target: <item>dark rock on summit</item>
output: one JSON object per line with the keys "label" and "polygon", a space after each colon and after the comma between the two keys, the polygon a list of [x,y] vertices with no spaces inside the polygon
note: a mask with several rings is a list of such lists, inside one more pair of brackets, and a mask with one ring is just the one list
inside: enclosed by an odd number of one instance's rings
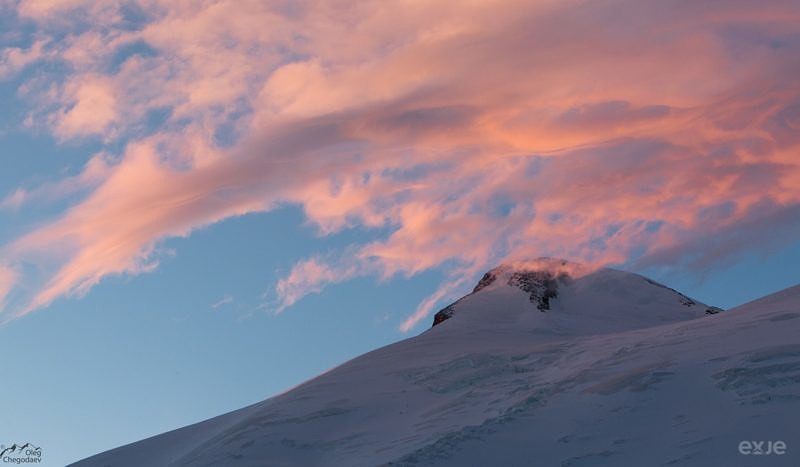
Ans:
{"label": "dark rock on summit", "polygon": [[508,282],[509,286],[515,286],[530,294],[529,298],[530,302],[536,304],[538,310],[543,312],[550,309],[550,299],[558,297],[558,279],[563,279],[567,277],[564,273],[556,277],[552,272],[546,271],[526,271],[524,272],[516,272],[511,275]]}
{"label": "dark rock on summit", "polygon": [[[502,265],[485,273],[475,287],[472,292],[462,299],[479,292],[497,281],[499,277],[508,278],[507,282],[509,286],[516,287],[529,294],[529,299],[531,303],[535,304],[537,309],[542,312],[550,310],[551,300],[558,297],[559,282],[566,283],[571,279],[569,275],[563,272],[556,272],[545,269],[527,269],[513,270],[511,266]],[[433,327],[452,317],[456,306],[461,299],[440,310],[434,316]],[[560,261],[562,266],[566,265],[566,261]]]}

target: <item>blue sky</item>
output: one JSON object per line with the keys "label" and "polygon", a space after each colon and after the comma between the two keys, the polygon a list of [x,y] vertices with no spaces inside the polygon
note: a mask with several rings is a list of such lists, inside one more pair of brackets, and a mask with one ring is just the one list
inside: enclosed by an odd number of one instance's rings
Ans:
{"label": "blue sky", "polygon": [[425,330],[436,310],[469,291],[482,273],[503,260],[550,256],[638,271],[707,303],[728,308],[800,282],[800,87],[800,35],[797,2],[598,2],[578,8],[571,2],[472,3],[430,2],[413,9],[401,2],[317,3],[218,2],[211,4],[140,0],[129,2],[17,0],[0,3],[0,353],[4,358],[0,443],[29,442],[42,446],[46,462],[55,466],[262,400],[364,352]]}

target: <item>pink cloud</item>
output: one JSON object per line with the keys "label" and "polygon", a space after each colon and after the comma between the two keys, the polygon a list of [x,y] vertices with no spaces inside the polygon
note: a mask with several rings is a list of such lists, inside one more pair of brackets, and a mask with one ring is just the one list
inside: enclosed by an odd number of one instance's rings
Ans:
{"label": "pink cloud", "polygon": [[115,89],[110,79],[96,76],[85,76],[79,80],[71,82],[67,85],[66,90],[70,104],[69,110],[58,116],[55,125],[55,131],[57,135],[65,137],[107,133],[112,123],[119,118],[115,95]]}
{"label": "pink cloud", "polygon": [[18,274],[14,270],[7,266],[0,264],[0,311],[4,308],[9,294],[16,284],[18,278]]}
{"label": "pink cloud", "polygon": [[[157,266],[159,242],[231,217],[290,203],[298,205],[323,236],[345,228],[388,227],[393,231],[384,238],[349,247],[347,254],[302,258],[276,288],[279,311],[330,284],[361,275],[408,276],[447,264],[454,275],[420,305],[401,328],[408,330],[463,284],[463,279],[503,259],[550,255],[582,260],[595,265],[623,261],[702,268],[768,241],[769,226],[785,228],[800,202],[798,157],[800,117],[798,6],[794,2],[686,4],[677,9],[659,1],[579,4],[575,2],[428,3],[362,2],[348,6],[306,1],[281,7],[259,2],[142,2],[152,17],[140,30],[117,28],[121,14],[113,7],[85,10],[107,26],[72,33],[55,53],[74,70],[64,81],[26,83],[41,124],[64,140],[96,133],[128,144],[120,161],[97,173],[89,165],[79,180],[90,180],[91,193],[58,217],[7,245],[2,251],[9,263],[34,263],[42,273],[26,311],[43,307],[59,297],[84,293],[107,275],[144,273]],[[70,11],[75,6],[28,2],[21,6],[46,31],[59,26],[50,11]],[[120,46],[145,43],[154,53],[127,57],[116,68],[109,65]],[[170,116],[161,128],[147,129],[147,115],[168,108]],[[221,127],[234,128],[235,140],[221,145],[216,134]],[[27,200],[28,191],[18,191],[2,203],[15,206]]]}
{"label": "pink cloud", "polygon": [[414,328],[419,322],[426,318],[435,308],[440,301],[448,298],[454,294],[461,287],[465,285],[466,281],[466,275],[462,275],[462,277],[454,281],[449,281],[442,284],[432,294],[427,297],[420,303],[415,311],[402,322],[399,328],[402,332],[407,332]]}
{"label": "pink cloud", "polygon": [[28,65],[44,58],[46,54],[43,49],[44,42],[40,40],[35,42],[28,48],[14,47],[9,47],[3,50],[0,54],[0,80],[20,71]]}
{"label": "pink cloud", "polygon": [[307,294],[320,292],[325,286],[334,283],[341,282],[353,277],[357,272],[352,266],[344,268],[340,267],[333,267],[318,259],[312,258],[296,263],[288,276],[282,279],[277,283],[276,290],[281,302],[276,309],[276,314],[281,312]]}
{"label": "pink cloud", "polygon": [[105,154],[100,154],[91,158],[86,164],[80,174],[41,184],[31,189],[19,188],[4,198],[0,200],[0,210],[18,210],[24,205],[35,202],[51,202],[63,199],[71,195],[89,190],[98,186],[109,175],[110,164]]}

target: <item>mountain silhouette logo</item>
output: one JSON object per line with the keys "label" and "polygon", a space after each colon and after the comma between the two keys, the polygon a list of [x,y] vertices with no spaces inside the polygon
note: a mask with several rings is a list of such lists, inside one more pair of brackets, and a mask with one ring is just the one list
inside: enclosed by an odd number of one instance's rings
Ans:
{"label": "mountain silhouette logo", "polygon": [[15,458],[23,457],[32,458],[41,458],[42,452],[41,447],[35,445],[29,442],[22,444],[14,443],[10,446],[0,445],[0,461],[7,462],[5,459],[12,456]]}

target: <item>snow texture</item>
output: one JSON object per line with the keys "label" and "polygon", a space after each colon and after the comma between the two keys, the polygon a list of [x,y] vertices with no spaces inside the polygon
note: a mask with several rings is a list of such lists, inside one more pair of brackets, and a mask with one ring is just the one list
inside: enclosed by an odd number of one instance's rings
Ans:
{"label": "snow texture", "polygon": [[[421,466],[425,465],[582,466],[800,466],[800,299],[800,285],[725,312],[701,303],[642,276],[609,269],[593,271],[569,263],[549,259],[502,266],[489,272],[470,294],[446,308],[448,316],[423,334],[360,356],[281,395],[219,417],[102,453],[75,464],[81,467],[115,466]],[[738,451],[740,441],[784,441],[788,447],[785,455],[744,455]]]}

